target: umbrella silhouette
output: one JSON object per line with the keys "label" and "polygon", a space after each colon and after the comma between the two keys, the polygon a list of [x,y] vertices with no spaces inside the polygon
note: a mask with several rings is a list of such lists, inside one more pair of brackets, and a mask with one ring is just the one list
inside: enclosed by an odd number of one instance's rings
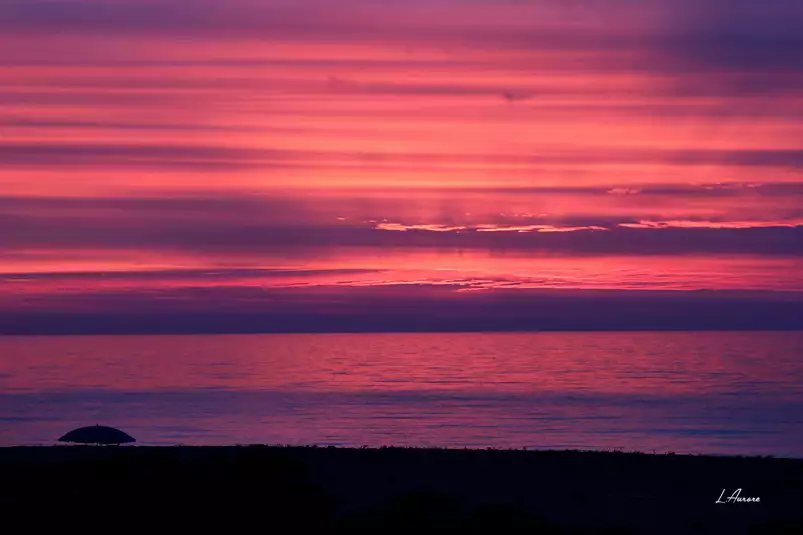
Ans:
{"label": "umbrella silhouette", "polygon": [[67,433],[57,440],[61,442],[67,442],[87,444],[118,444],[135,442],[136,440],[125,432],[115,428],[104,426],[97,425],[78,428]]}

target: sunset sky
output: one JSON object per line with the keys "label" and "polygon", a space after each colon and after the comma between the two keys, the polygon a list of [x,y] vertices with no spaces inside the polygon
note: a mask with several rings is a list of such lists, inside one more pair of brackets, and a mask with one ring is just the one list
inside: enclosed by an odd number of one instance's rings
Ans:
{"label": "sunset sky", "polygon": [[789,0],[0,0],[0,332],[111,332],[600,328],[803,328],[803,2]]}

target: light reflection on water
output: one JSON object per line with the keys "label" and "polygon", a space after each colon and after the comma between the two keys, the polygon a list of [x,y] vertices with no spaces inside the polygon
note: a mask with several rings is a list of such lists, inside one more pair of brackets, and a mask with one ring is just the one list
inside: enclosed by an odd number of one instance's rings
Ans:
{"label": "light reflection on water", "polygon": [[160,336],[0,337],[0,444],[48,444],[70,428],[97,423],[118,426],[133,434],[141,444],[230,444],[239,443],[564,448],[621,448],[626,450],[737,454],[768,454],[803,457],[803,332],[369,334]]}

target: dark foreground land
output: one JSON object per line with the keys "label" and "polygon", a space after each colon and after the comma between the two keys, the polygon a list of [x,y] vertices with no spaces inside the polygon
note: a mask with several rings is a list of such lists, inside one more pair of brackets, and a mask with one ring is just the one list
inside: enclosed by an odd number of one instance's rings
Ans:
{"label": "dark foreground land", "polygon": [[[803,460],[745,457],[715,457],[603,452],[405,449],[401,448],[359,449],[301,447],[59,447],[0,448],[0,525],[37,533],[47,528],[59,533],[202,532],[382,534],[386,533],[591,534],[803,534]],[[760,502],[715,503],[732,495],[739,488],[742,497],[759,498]]]}

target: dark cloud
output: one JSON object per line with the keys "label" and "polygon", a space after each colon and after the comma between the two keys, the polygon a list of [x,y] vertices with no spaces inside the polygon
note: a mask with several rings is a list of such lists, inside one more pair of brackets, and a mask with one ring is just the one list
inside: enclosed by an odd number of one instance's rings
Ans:
{"label": "dark cloud", "polygon": [[682,0],[677,2],[675,16],[670,19],[669,28],[683,39],[674,39],[663,47],[671,58],[688,67],[707,72],[711,70],[737,72],[803,73],[803,58],[799,52],[803,47],[803,5],[795,0],[765,0],[758,2],[747,0],[706,0],[702,1]]}
{"label": "dark cloud", "polygon": [[75,143],[49,143],[45,142],[23,143],[6,143],[0,144],[0,158],[7,163],[27,163],[50,159],[57,161],[68,161],[72,158],[82,162],[111,158],[124,160],[128,158],[135,159],[160,160],[168,161],[179,160],[201,161],[206,160],[235,160],[254,156],[253,152],[219,147],[207,147],[188,145],[157,145],[115,144],[93,143],[89,144]]}
{"label": "dark cloud", "polygon": [[[33,130],[48,129],[90,130],[156,131],[195,132],[199,131],[222,132],[282,133],[306,133],[311,132],[309,128],[287,126],[266,126],[254,127],[239,125],[192,123],[188,122],[176,122],[172,123],[162,122],[144,122],[105,120],[86,121],[54,118],[50,119],[38,119],[19,117],[0,117],[0,127],[29,128]],[[371,132],[367,129],[363,133]]]}
{"label": "dark cloud", "polygon": [[[0,246],[9,249],[47,249],[168,250],[207,255],[236,254],[269,257],[316,255],[336,248],[367,247],[384,249],[403,248],[509,251],[556,251],[574,254],[633,254],[666,255],[691,253],[730,254],[803,255],[803,227],[729,228],[620,228],[618,224],[639,222],[631,216],[583,216],[578,214],[545,220],[534,217],[497,214],[491,224],[547,224],[563,226],[601,226],[610,230],[543,233],[531,232],[483,232],[468,230],[446,232],[377,230],[369,219],[335,220],[347,208],[363,211],[360,215],[383,211],[383,203],[375,204],[369,199],[347,201],[340,205],[337,199],[245,195],[228,197],[83,199],[35,198],[0,198],[0,224],[5,230],[0,236]],[[449,208],[445,207],[444,215],[449,217]]]}
{"label": "dark cloud", "polygon": [[0,273],[0,283],[4,282],[25,280],[30,281],[45,281],[49,280],[64,281],[97,280],[135,282],[150,281],[171,282],[178,281],[188,283],[195,281],[206,281],[240,279],[260,279],[298,277],[313,277],[331,275],[375,273],[380,271],[368,269],[300,269],[232,268],[208,269],[160,269],[129,271],[82,271],[72,272],[16,272]]}
{"label": "dark cloud", "polygon": [[453,289],[406,285],[398,288],[330,289],[283,289],[267,291],[253,288],[221,288],[166,290],[162,294],[114,293],[69,296],[72,313],[0,313],[0,334],[53,333],[186,333],[243,332],[347,332],[577,330],[704,330],[803,329],[803,297],[800,293],[713,291],[595,291],[498,289],[482,292],[455,293]]}
{"label": "dark cloud", "polygon": [[[750,0],[673,0],[661,3],[666,7],[664,23],[650,34],[647,47],[651,65],[646,69],[664,76],[666,92],[676,97],[697,96],[722,96],[757,99],[770,102],[772,98],[784,95],[791,97],[803,89],[803,57],[798,53],[803,47],[803,4],[794,0],[769,0],[758,2]],[[740,115],[740,110],[732,109],[733,115]]]}
{"label": "dark cloud", "polygon": [[729,197],[750,196],[785,197],[803,195],[803,183],[791,182],[728,182],[695,184],[683,183],[645,183],[629,182],[621,185],[614,184],[599,186],[555,186],[509,187],[480,186],[472,188],[464,188],[432,189],[439,194],[445,194],[457,192],[464,193],[497,194],[512,194],[517,196],[542,195],[599,196],[623,193],[646,196],[691,197]]}
{"label": "dark cloud", "polygon": [[803,195],[803,184],[790,182],[786,183],[748,183],[734,182],[732,183],[717,183],[693,185],[646,185],[640,188],[640,195],[648,195],[691,197],[739,197],[746,196],[751,197],[755,196],[766,197],[786,197]]}
{"label": "dark cloud", "polygon": [[38,108],[61,108],[65,106],[78,106],[104,110],[111,108],[115,111],[119,111],[120,107],[137,108],[170,108],[174,107],[185,108],[189,105],[197,106],[206,100],[202,96],[194,95],[190,103],[186,94],[163,92],[134,92],[126,91],[114,92],[99,90],[69,91],[50,91],[33,88],[21,91],[14,91],[6,90],[0,87],[0,101],[9,106],[34,105]]}
{"label": "dark cloud", "polygon": [[[224,3],[207,0],[154,0],[106,2],[101,0],[74,0],[69,2],[25,0],[5,0],[0,6],[1,19],[7,30],[25,32],[47,32],[57,30],[74,34],[85,32],[113,35],[155,36],[159,35],[230,38],[280,38],[322,43],[372,41],[381,40],[412,45],[429,44],[454,44],[462,42],[496,43],[566,47],[574,49],[600,43],[602,38],[611,38],[606,34],[585,27],[570,33],[563,28],[557,29],[546,26],[539,32],[503,28],[495,30],[479,23],[453,16],[463,7],[459,1],[446,3],[452,10],[415,14],[415,7],[394,2],[361,2],[352,0],[334,5],[327,1],[315,0],[257,2],[234,0]],[[487,8],[498,12],[499,5],[488,4]]]}
{"label": "dark cloud", "polygon": [[352,126],[314,126],[272,125],[256,126],[225,124],[214,124],[199,122],[164,122],[104,119],[100,120],[79,120],[53,117],[45,119],[15,116],[5,117],[0,116],[0,128],[7,127],[17,129],[24,128],[32,131],[55,130],[107,130],[117,134],[122,131],[183,132],[195,133],[202,132],[262,133],[297,134],[305,134],[325,132],[346,132],[352,135],[375,135],[377,130],[369,128],[356,128]]}
{"label": "dark cloud", "polygon": [[[283,197],[275,198],[262,195],[236,194],[227,195],[220,192],[198,192],[194,193],[154,191],[152,196],[89,197],[23,196],[0,196],[0,213],[7,212],[58,215],[86,216],[98,211],[104,213],[111,211],[134,216],[140,213],[149,217],[152,212],[161,212],[163,217],[187,212],[194,213],[199,216],[232,213],[245,217],[261,214],[280,208],[287,199]],[[300,199],[295,197],[297,209]]]}
{"label": "dark cloud", "polygon": [[[718,150],[701,149],[697,150],[673,151],[665,152],[667,162],[679,165],[719,165],[745,167],[792,167],[797,168],[803,166],[803,150],[776,149],[768,150]],[[660,153],[656,153],[656,159],[660,159]]]}
{"label": "dark cloud", "polygon": [[[667,83],[674,91],[719,91],[739,95],[800,89],[803,60],[798,52],[803,46],[803,8],[798,0],[646,0],[640,3],[604,0],[586,4],[582,10],[567,4],[557,8],[547,2],[506,3],[474,2],[470,14],[464,1],[443,2],[440,10],[421,11],[420,6],[390,2],[330,2],[310,0],[293,2],[208,1],[166,0],[108,2],[99,0],[52,1],[8,0],[0,4],[0,28],[9,34],[89,34],[215,38],[279,39],[313,43],[382,43],[412,46],[456,47],[456,60],[465,49],[488,50],[547,51],[565,56],[551,68],[587,72],[647,72],[676,77]],[[57,48],[42,48],[39,59],[75,61],[75,55]],[[36,59],[37,45],[30,44],[29,59]],[[487,17],[480,16],[477,6],[487,11]],[[496,94],[515,93],[512,89],[504,89]],[[91,51],[87,60],[104,51]],[[25,51],[4,54],[11,58]]]}
{"label": "dark cloud", "polygon": [[[287,167],[288,161],[301,158],[304,154],[291,151],[280,151],[241,149],[231,147],[167,144],[73,143],[59,143],[39,142],[17,143],[0,143],[0,158],[6,166],[45,167],[91,167],[95,166],[125,168],[179,168],[203,170],[233,170],[251,167]],[[293,167],[304,167],[303,163],[299,162]]]}
{"label": "dark cloud", "polygon": [[[304,94],[321,98],[332,93],[348,95],[451,96],[487,96],[497,98],[501,95],[506,99],[520,101],[535,98],[529,91],[534,91],[543,96],[572,94],[577,95],[601,95],[601,89],[556,87],[548,84],[513,87],[509,84],[472,81],[462,82],[413,82],[407,81],[389,82],[365,81],[357,79],[318,79],[319,71],[303,79],[286,77],[290,69],[284,69],[279,76],[276,71],[269,71],[270,76],[228,76],[223,78],[177,70],[167,76],[138,76],[134,73],[109,76],[88,75],[80,76],[41,76],[27,81],[27,85],[35,92],[38,87],[50,89],[42,96],[58,99],[68,90],[68,97],[75,97],[76,92],[88,92],[94,96],[99,92],[123,91],[134,96],[143,91],[180,91],[188,93],[201,90],[232,94],[246,92],[281,96],[289,93]],[[443,71],[443,67],[437,64],[427,67],[410,66],[404,61],[389,63],[396,73],[412,70],[427,71],[436,74]],[[617,89],[606,92],[614,97],[617,93]],[[455,62],[450,68],[461,67],[460,62]],[[33,98],[28,91],[22,97]],[[306,61],[300,60],[296,66],[304,65]],[[53,94],[57,87],[63,93]]]}
{"label": "dark cloud", "polygon": [[301,17],[301,12],[269,4],[257,9],[248,9],[248,2],[236,1],[224,4],[202,0],[190,3],[185,0],[155,0],[106,2],[95,0],[79,0],[67,2],[48,0],[5,0],[0,6],[1,19],[9,29],[48,31],[59,29],[75,33],[90,31],[114,34],[129,32],[142,35],[168,34],[229,35],[236,32],[255,31],[261,26],[263,35],[269,31],[292,23],[296,31],[318,27],[313,16]]}
{"label": "dark cloud", "polygon": [[336,162],[366,168],[374,166],[378,168],[393,167],[407,168],[411,165],[449,166],[462,164],[489,165],[570,165],[582,161],[586,164],[638,165],[656,163],[686,166],[782,167],[799,169],[803,164],[803,149],[726,150],[706,149],[674,150],[655,150],[590,148],[583,151],[559,149],[537,152],[529,156],[511,156],[492,154],[404,153],[313,151],[278,149],[255,149],[207,145],[92,143],[6,142],[0,144],[0,158],[7,166],[123,166],[210,168],[289,167],[305,168],[330,165]]}

